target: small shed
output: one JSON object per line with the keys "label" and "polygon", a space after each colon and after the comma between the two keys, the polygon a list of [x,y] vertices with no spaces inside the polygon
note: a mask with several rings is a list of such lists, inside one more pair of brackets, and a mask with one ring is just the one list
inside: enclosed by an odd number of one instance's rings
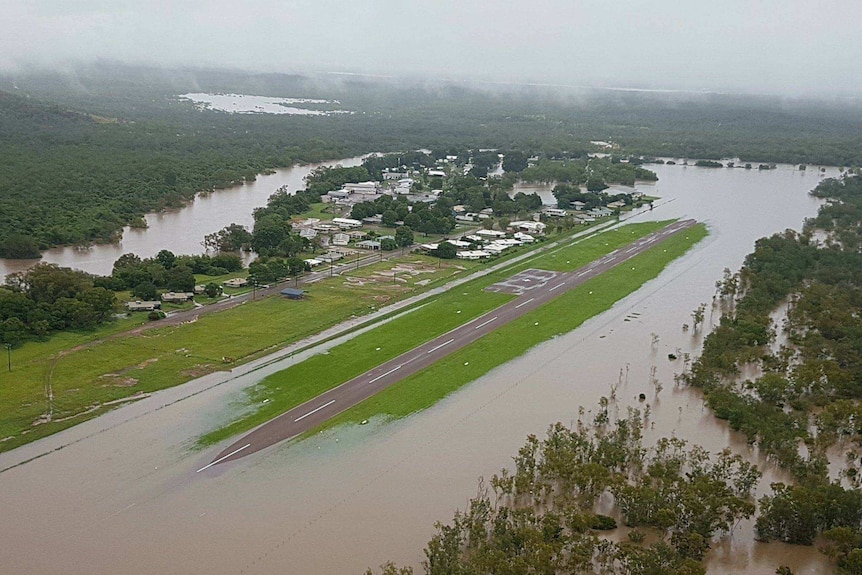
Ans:
{"label": "small shed", "polygon": [[281,294],[289,299],[297,300],[302,299],[305,292],[305,290],[293,288],[286,288],[280,291]]}

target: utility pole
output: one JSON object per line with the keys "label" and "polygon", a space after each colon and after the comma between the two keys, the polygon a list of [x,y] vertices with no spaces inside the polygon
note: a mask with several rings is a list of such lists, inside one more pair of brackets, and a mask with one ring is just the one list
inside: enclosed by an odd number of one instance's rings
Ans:
{"label": "utility pole", "polygon": [[7,350],[8,370],[10,372],[12,371],[11,366],[11,350],[12,346],[10,342],[5,344]]}

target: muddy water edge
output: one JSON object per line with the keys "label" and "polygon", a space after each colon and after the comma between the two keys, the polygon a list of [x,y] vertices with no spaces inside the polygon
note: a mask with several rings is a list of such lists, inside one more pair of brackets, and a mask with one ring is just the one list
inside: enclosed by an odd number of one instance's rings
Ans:
{"label": "muddy water edge", "polygon": [[[819,203],[807,194],[819,181],[819,173],[782,166],[769,172],[654,165],[660,182],[637,187],[647,194],[662,197],[653,210],[634,216],[634,220],[691,217],[708,223],[711,235],[642,288],[577,329],[545,343],[469,385],[432,408],[401,421],[335,429],[297,444],[282,445],[204,474],[195,474],[222,446],[199,452],[191,448],[196,437],[230,414],[230,404],[251,381],[229,382],[155,410],[132,406],[107,414],[113,425],[100,418],[0,457],[0,470],[11,461],[38,457],[0,473],[0,572],[37,574],[192,573],[357,573],[388,560],[418,566],[435,521],[446,521],[476,493],[478,477],[488,477],[510,462],[528,433],[543,435],[549,423],[576,421],[579,406],[591,409],[618,384],[614,406],[623,416],[627,407],[652,407],[647,439],[674,434],[715,452],[727,446],[757,462],[765,474],[759,492],[787,476],[761,459],[745,440],[711,415],[696,391],[675,387],[673,377],[682,368],[681,361],[669,361],[668,352],[697,354],[703,334],[681,331],[698,304],[707,303],[707,325],[718,321],[709,304],[724,267],[737,269],[757,238],[789,228],[800,229],[803,219],[814,214]],[[773,574],[778,564],[788,564],[796,574],[829,573],[832,567],[814,548],[753,543],[750,522],[716,544],[707,559],[710,573]],[[659,394],[649,382],[653,376],[664,385]]]}

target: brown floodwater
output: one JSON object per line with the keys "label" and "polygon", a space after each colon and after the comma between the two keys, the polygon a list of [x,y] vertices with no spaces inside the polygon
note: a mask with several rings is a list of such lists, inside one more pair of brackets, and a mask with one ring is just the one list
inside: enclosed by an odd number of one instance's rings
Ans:
{"label": "brown floodwater", "polygon": [[210,193],[200,195],[183,208],[146,215],[147,228],[124,228],[121,241],[114,244],[100,244],[80,247],[68,246],[55,248],[45,251],[41,260],[18,260],[0,259],[0,277],[26,269],[40,261],[81,270],[98,275],[110,275],[114,262],[125,253],[134,253],[141,257],[152,257],[162,250],[167,249],[177,254],[204,254],[203,240],[205,235],[213,233],[233,223],[253,227],[253,208],[264,206],[268,197],[280,187],[286,185],[291,193],[305,188],[304,178],[317,167],[334,165],[355,166],[362,162],[361,156],[332,162],[303,165],[280,169],[271,174],[258,176],[256,181]]}
{"label": "brown floodwater", "polygon": [[[616,386],[615,410],[644,406],[635,399],[643,391],[652,410],[647,438],[676,435],[716,451],[728,446],[759,463],[765,474],[759,492],[786,475],[766,464],[744,439],[711,416],[696,391],[674,387],[673,376],[683,364],[669,361],[667,353],[697,352],[701,334],[681,331],[700,302],[709,303],[724,267],[738,268],[756,238],[802,224],[802,219],[815,213],[818,202],[806,194],[820,179],[815,171],[799,172],[787,167],[768,172],[655,165],[660,182],[637,187],[664,199],[634,220],[694,217],[709,224],[711,235],[656,278],[606,312],[497,369],[424,412],[396,422],[340,428],[301,443],[282,445],[227,465],[196,474],[222,446],[198,452],[191,449],[196,435],[229,418],[242,389],[286,362],[255,371],[246,366],[235,369],[235,379],[221,373],[154,396],[0,457],[0,573],[27,574],[206,573],[210,574],[357,573],[388,560],[418,566],[435,521],[446,521],[476,493],[477,481],[508,465],[528,433],[543,434],[549,423],[576,421],[580,405],[591,411]],[[778,564],[788,564],[796,574],[829,573],[830,565],[814,548],[752,542],[751,522],[744,522],[714,546],[708,562],[710,573],[773,574]],[[650,382],[652,369],[663,388],[658,394]]]}

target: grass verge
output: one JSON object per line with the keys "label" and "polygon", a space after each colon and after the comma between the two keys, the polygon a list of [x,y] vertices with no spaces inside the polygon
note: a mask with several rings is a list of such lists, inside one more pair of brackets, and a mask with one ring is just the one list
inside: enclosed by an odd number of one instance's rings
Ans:
{"label": "grass verge", "polygon": [[328,428],[347,423],[356,423],[380,414],[395,418],[403,417],[426,408],[468,383],[475,380],[504,363],[522,355],[537,344],[574,329],[590,318],[607,310],[617,301],[634,292],[647,281],[656,277],[672,261],[682,255],[707,235],[706,226],[699,224],[687,233],[674,236],[623,265],[613,268],[534,311],[506,325],[421,372],[407,378],[328,421],[320,428]]}
{"label": "grass verge", "polygon": [[[513,296],[484,292],[484,288],[527,268],[539,268],[563,271],[574,270],[606,254],[665,226],[669,222],[647,222],[609,231],[575,242],[566,243],[555,249],[497,271],[454,288],[405,318],[382,325],[363,335],[321,354],[268,377],[248,392],[239,418],[200,437],[199,445],[210,445],[250,429],[368,370],[508,301]],[[665,264],[682,253],[707,232],[702,226],[683,235],[686,248],[674,255],[667,241],[661,244],[667,252],[659,250],[661,265],[653,264],[654,272],[646,270],[633,274],[623,287],[615,287],[607,292],[617,294],[608,306],[659,273]],[[373,412],[401,415],[426,407],[465,383],[468,379],[441,390],[424,392],[425,399],[408,400],[405,407],[395,412],[385,410]],[[369,417],[359,409],[371,402],[381,401],[402,384],[398,384],[353,409]],[[549,338],[543,325],[537,339],[515,355],[505,354],[500,363],[518,355],[536,343]],[[582,319],[567,329],[559,328],[550,335],[567,331],[580,324]],[[545,313],[546,306],[528,315],[532,318]],[[607,308],[588,308],[592,310],[584,319],[600,312]],[[483,346],[490,335],[473,345]],[[502,352],[502,348],[488,355],[493,357]],[[572,297],[567,293],[563,298],[567,302]],[[437,388],[443,382],[436,382],[432,388]]]}

